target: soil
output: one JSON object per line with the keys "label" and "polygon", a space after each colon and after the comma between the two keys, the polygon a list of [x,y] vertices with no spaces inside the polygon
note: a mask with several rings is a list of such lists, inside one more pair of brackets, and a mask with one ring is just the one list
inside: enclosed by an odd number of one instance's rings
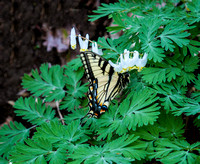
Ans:
{"label": "soil", "polygon": [[47,53],[47,48],[43,45],[46,32],[43,26],[47,26],[49,30],[54,31],[60,28],[65,28],[69,30],[74,26],[82,35],[89,34],[91,40],[97,40],[98,37],[106,35],[106,31],[105,27],[109,25],[111,21],[106,18],[101,19],[94,22],[88,22],[88,15],[92,15],[92,10],[95,10],[102,3],[114,2],[114,0],[38,0],[1,0],[0,4],[1,8],[0,13],[0,65],[0,107],[1,111],[0,120],[0,125],[11,120],[19,120],[20,118],[16,117],[12,105],[20,96],[24,94],[22,86],[20,84],[24,73],[30,73],[32,69],[38,69],[42,63],[61,64],[65,63],[71,59],[77,53],[69,49],[65,52],[59,53],[54,49]]}

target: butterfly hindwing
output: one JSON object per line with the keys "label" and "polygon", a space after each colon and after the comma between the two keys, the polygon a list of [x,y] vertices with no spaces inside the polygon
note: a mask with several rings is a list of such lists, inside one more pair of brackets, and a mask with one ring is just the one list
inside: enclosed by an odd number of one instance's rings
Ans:
{"label": "butterfly hindwing", "polygon": [[129,81],[128,77],[129,75],[122,74],[115,72],[113,67],[109,64],[107,60],[106,60],[100,56],[92,52],[83,52],[80,54],[82,62],[86,71],[87,79],[89,80],[90,84],[88,95],[90,109],[89,113],[92,112],[98,116],[105,111],[104,110],[101,109],[104,108],[108,107],[110,100],[112,100],[125,86]]}

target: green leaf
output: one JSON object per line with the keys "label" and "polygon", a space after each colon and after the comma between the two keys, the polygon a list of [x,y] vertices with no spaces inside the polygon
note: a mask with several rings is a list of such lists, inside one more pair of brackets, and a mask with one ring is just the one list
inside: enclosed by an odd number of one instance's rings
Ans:
{"label": "green leaf", "polygon": [[190,40],[190,44],[187,45],[188,48],[192,56],[194,56],[196,53],[196,56],[199,52],[200,46],[200,42],[194,40]]}
{"label": "green leaf", "polygon": [[86,96],[85,92],[86,93],[88,89],[87,83],[83,84],[80,81],[84,74],[84,70],[76,71],[72,71],[74,70],[69,67],[66,67],[65,71],[65,75],[67,76],[66,86],[68,95],[67,93],[67,95],[61,103],[61,105],[60,109],[65,109],[66,107],[68,111],[72,111],[73,109],[77,109],[81,103],[80,97],[81,98],[82,98]]}
{"label": "green leaf", "polygon": [[21,163],[31,163],[29,164],[36,163],[50,163],[54,164],[59,163],[63,164],[67,162],[66,161],[74,151],[75,150],[80,147],[84,147],[84,143],[82,146],[81,144],[85,142],[88,138],[86,135],[87,132],[83,129],[81,129],[79,121],[73,121],[69,124],[67,126],[60,123],[56,120],[54,121],[50,121],[52,122],[42,124],[41,127],[37,127],[37,131],[34,136],[32,140],[30,139],[26,140],[25,144],[19,143],[17,144],[15,148],[11,153],[11,155],[9,158],[12,162]]}
{"label": "green leaf", "polygon": [[67,93],[71,95],[75,98],[80,98],[85,97],[85,93],[87,92],[88,88],[87,83],[83,84],[80,83],[82,82],[80,82],[76,83],[75,86],[74,84],[72,88],[72,86],[69,87],[67,86],[68,91],[67,89]]}
{"label": "green leaf", "polygon": [[194,93],[192,93],[191,97],[195,99],[196,101],[200,103],[200,74],[198,74],[198,78],[195,82],[195,86],[194,86],[196,90]]}
{"label": "green leaf", "polygon": [[22,83],[23,87],[29,90],[35,96],[44,96],[46,101],[59,100],[61,100],[65,95],[65,91],[63,90],[65,83],[63,72],[63,68],[59,68],[61,67],[57,65],[49,68],[47,64],[43,64],[40,68],[41,74],[39,74],[37,70],[34,71],[33,69],[32,74],[33,77],[28,76],[30,75],[25,74],[22,81],[24,81]]}
{"label": "green leaf", "polygon": [[137,130],[133,133],[137,136],[139,136],[139,138],[140,142],[146,144],[145,148],[146,152],[150,153],[155,150],[155,145],[158,141],[163,139],[162,137],[161,139],[160,133],[164,131],[160,125],[156,123],[153,125],[149,125],[137,128]]}
{"label": "green leaf", "polygon": [[[158,122],[157,122],[153,125],[144,126],[139,128],[137,128],[136,132],[134,132],[135,135],[141,137],[138,139],[142,140],[139,142],[146,144],[146,150],[150,155],[155,153],[155,151],[160,143],[166,140],[170,140],[172,142],[178,139],[184,139],[183,137],[184,129],[184,125],[181,117],[176,117],[171,114],[167,114],[164,112],[163,111],[159,117]],[[167,154],[169,150],[164,150],[166,151],[165,153]],[[155,157],[150,156],[150,160],[151,159]],[[166,123],[167,121],[167,125]]]}
{"label": "green leaf", "polygon": [[68,67],[72,68],[72,70],[76,71],[81,67],[84,65],[82,63],[80,57],[73,59],[69,62],[68,61],[67,66],[64,67]]}
{"label": "green leaf", "polygon": [[184,126],[183,121],[181,117],[176,117],[174,116],[170,113],[167,114],[163,113],[159,116],[158,123],[159,121],[159,126],[163,127],[162,128],[161,134],[160,132],[161,137],[171,139],[169,140],[184,139],[183,137],[184,131]]}
{"label": "green leaf", "polygon": [[191,145],[185,141],[183,140],[178,140],[173,143],[171,141],[167,140],[164,140],[160,142],[158,148],[157,146],[156,151],[152,157],[154,157],[158,160],[163,163],[171,163],[176,164],[174,163],[185,164],[189,164],[198,163],[199,160],[197,155],[193,153],[193,150],[199,150],[199,147],[200,143],[195,143]]}
{"label": "green leaf", "polygon": [[103,56],[106,58],[114,58],[118,59],[116,58],[117,56],[115,55],[119,54],[120,54],[120,53],[116,46],[113,42],[113,40],[108,38],[106,40],[104,37],[100,38],[99,36],[98,41],[98,45],[103,49],[107,49],[103,52],[107,55]]}
{"label": "green leaf", "polygon": [[186,56],[185,61],[184,59],[183,65],[185,72],[192,72],[196,69],[198,69],[199,58],[196,56],[191,56],[193,57]]}
{"label": "green leaf", "polygon": [[170,66],[170,65],[165,66],[167,67],[163,66],[166,68],[158,68],[148,67],[143,69],[141,73],[143,74],[143,77],[142,78],[147,82],[151,84],[160,84],[167,81],[170,82],[173,80],[171,79],[176,79],[177,76],[180,75],[181,71],[179,68]]}
{"label": "green leaf", "polygon": [[153,59],[154,62],[161,62],[165,56],[163,53],[164,52],[162,48],[160,48],[160,41],[156,39],[157,29],[158,31],[159,26],[161,26],[161,22],[163,22],[159,19],[145,18],[147,19],[143,19],[144,22],[145,20],[145,24],[142,24],[139,35],[139,39],[141,40],[142,46],[142,50],[148,54],[148,58],[151,59]]}
{"label": "green leaf", "polygon": [[45,164],[47,163],[44,156],[50,153],[55,153],[56,151],[57,150],[53,151],[53,149],[52,145],[49,141],[42,138],[41,138],[36,141],[38,142],[35,142],[30,139],[26,140],[26,144],[18,143],[15,148],[12,152],[10,157],[8,158],[12,161],[10,162],[19,163],[28,163],[32,164],[37,163]]}
{"label": "green leaf", "polygon": [[61,106],[60,107],[61,111],[63,109],[67,109],[67,111],[72,111],[76,109],[78,109],[79,105],[81,105],[81,104],[80,100],[75,98],[71,96],[68,96],[64,98],[64,99],[60,104]]}
{"label": "green leaf", "polygon": [[64,119],[66,122],[67,123],[69,123],[75,120],[79,120],[84,117],[87,113],[88,111],[88,106],[87,108],[83,108],[78,110],[74,110],[72,113],[65,116]]}
{"label": "green leaf", "polygon": [[[100,128],[98,128],[98,134],[100,134],[97,139],[99,140],[107,138],[109,141],[112,137],[114,131],[115,132],[120,135],[127,133],[127,128],[124,128],[124,122],[122,122],[122,118],[121,117],[118,113],[119,113],[119,108],[118,104],[114,105],[109,106],[109,111],[105,113],[105,114],[100,117],[102,118],[98,120],[96,126],[100,125]],[[97,129],[96,127],[95,129]]]}
{"label": "green leaf", "polygon": [[198,114],[198,117],[196,118],[200,119],[200,114],[199,116],[200,110],[200,104],[194,100],[192,99],[187,98],[187,102],[186,100],[185,102],[182,106],[181,108],[177,108],[174,113],[179,116],[180,115],[183,113],[185,113],[185,115],[190,116],[190,115],[194,115]]}
{"label": "green leaf", "polygon": [[55,151],[53,151],[47,155],[47,161],[50,161],[49,164],[59,164],[57,163],[61,164],[65,164],[66,162],[66,157],[67,159],[66,154],[66,150],[62,148],[59,148]]}
{"label": "green leaf", "polygon": [[29,135],[29,129],[26,129],[21,123],[15,122],[10,122],[10,124],[9,126],[5,124],[0,130],[0,155],[3,155],[3,157],[7,157],[8,159],[9,153],[13,148],[14,146],[17,142],[23,142],[23,140],[27,138]]}
{"label": "green leaf", "polygon": [[159,96],[162,98],[158,99],[161,101],[161,105],[165,107],[163,108],[169,112],[171,110],[176,110],[177,106],[181,106],[185,103],[184,100],[188,98],[187,97],[183,95],[186,94],[186,88],[183,87],[178,83],[173,82],[173,83],[166,84],[154,85],[153,89],[154,88],[155,88],[157,93],[161,95]]}
{"label": "green leaf", "polygon": [[66,83],[68,88],[68,86],[76,86],[79,81],[80,81],[84,74],[84,70],[83,69],[79,71],[72,71],[74,70],[70,67],[66,66],[65,68],[66,68],[64,73],[67,77]]}
{"label": "green leaf", "polygon": [[200,4],[198,0],[194,0],[188,3],[187,4],[188,9],[192,12],[189,13],[189,16],[190,24],[194,24],[195,22],[199,22],[200,20]]}
{"label": "green leaf", "polygon": [[166,82],[166,69],[158,68],[154,68],[148,67],[150,68],[144,68],[141,73],[143,74],[143,79],[151,84],[154,84],[159,83],[157,84],[164,82]]}
{"label": "green leaf", "polygon": [[45,104],[43,104],[41,99],[37,98],[38,99],[31,97],[22,99],[24,98],[20,97],[15,103],[14,108],[19,109],[14,111],[17,115],[18,116],[23,116],[23,119],[25,119],[29,121],[30,122],[35,125],[39,125],[45,122],[47,122],[54,119],[55,113],[50,106],[47,106],[46,108]]}
{"label": "green leaf", "polygon": [[[76,146],[76,142],[79,144],[85,142],[88,138],[86,134],[88,132],[80,127],[80,122],[79,120],[75,121],[71,121],[67,126],[62,125],[61,123],[56,120],[57,121],[52,121],[49,123],[42,124],[40,128],[39,126],[37,129],[37,133],[33,136],[35,140],[41,136],[45,139],[48,139],[52,144],[56,143],[56,145],[65,145],[67,150],[67,146],[72,145],[70,144],[74,145],[75,148]],[[70,152],[73,150],[69,150]]]}
{"label": "green leaf", "polygon": [[[158,104],[154,102],[157,101],[159,97],[156,96],[156,93],[148,89],[145,89],[140,92],[136,93],[133,93],[133,94],[130,99],[130,103],[129,108],[123,109],[123,105],[120,105],[121,108],[119,110],[120,114],[124,117],[124,122],[125,120],[127,127],[128,125],[128,129],[131,129],[132,127],[133,131],[136,127],[136,126],[140,127],[144,125],[153,124],[156,120],[157,119],[159,114],[160,114]],[[123,102],[126,103],[126,102],[127,101]]]}
{"label": "green leaf", "polygon": [[176,77],[180,75],[181,71],[179,68],[173,67],[171,67],[167,69],[166,74],[167,74],[166,77],[168,82],[170,82],[174,79],[176,79]]}
{"label": "green leaf", "polygon": [[127,136],[129,135],[125,135],[121,137],[120,137],[117,139],[107,143],[103,146],[102,147],[92,146],[87,148],[78,148],[75,152],[71,157],[76,161],[77,159],[81,164],[81,162],[88,163],[99,163],[97,164],[104,163],[121,163],[125,164],[130,163],[130,162],[135,160],[136,159],[140,160],[146,156],[146,155],[145,151],[141,150],[140,149],[140,148],[146,146],[144,145],[138,145],[134,143],[138,138],[139,137],[134,137],[133,135]]}
{"label": "green leaf", "polygon": [[159,108],[157,103],[154,103],[158,98],[153,92],[147,89],[144,89],[137,93],[131,93],[129,97],[124,100],[120,105],[119,107],[115,106],[111,109],[110,113],[106,113],[99,121],[100,126],[102,127],[97,132],[101,135],[98,137],[98,141],[99,140],[106,137],[111,138],[113,132],[114,132],[119,135],[121,135],[125,133],[129,130],[135,130],[137,126],[138,127],[154,123],[158,117],[159,113]]}
{"label": "green leaf", "polygon": [[133,3],[129,3],[121,1],[119,4],[118,2],[113,4],[111,3],[109,4],[101,3],[101,6],[98,7],[98,10],[94,10],[93,12],[99,14],[97,15],[89,15],[90,18],[89,21],[94,21],[100,18],[116,12],[118,13],[122,11],[126,11],[127,12],[131,10],[131,9],[130,5]]}
{"label": "green leaf", "polygon": [[187,46],[190,41],[188,39],[184,39],[190,35],[188,32],[182,32],[189,29],[189,26],[185,24],[183,23],[185,22],[172,21],[164,27],[164,31],[157,37],[160,37],[161,41],[161,46],[165,48],[166,52],[168,49],[173,52],[175,47],[172,43],[174,42],[180,47]]}
{"label": "green leaf", "polygon": [[193,82],[195,79],[195,77],[193,73],[187,73],[183,71],[182,71],[179,78],[177,80],[182,84],[180,85],[186,86],[187,84],[188,83]]}
{"label": "green leaf", "polygon": [[117,24],[118,26],[115,25],[110,27],[106,27],[108,30],[108,32],[115,31],[111,33],[114,34],[120,31],[125,28],[126,25],[125,24],[121,17],[121,15],[117,13],[113,13],[112,16],[112,18],[114,22],[114,24]]}
{"label": "green leaf", "polygon": [[0,158],[0,163],[3,164],[9,164],[9,161],[1,157]]}

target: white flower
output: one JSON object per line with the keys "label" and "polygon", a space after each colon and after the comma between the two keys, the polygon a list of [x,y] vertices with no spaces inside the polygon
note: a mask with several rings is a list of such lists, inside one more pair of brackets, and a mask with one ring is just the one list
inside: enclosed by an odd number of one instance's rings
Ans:
{"label": "white flower", "polygon": [[71,47],[73,50],[76,49],[76,35],[74,27],[71,29],[70,41]]}
{"label": "white flower", "polygon": [[115,68],[113,69],[117,72],[121,72],[122,70],[122,65],[117,63],[118,64],[115,64],[111,61],[110,60],[108,61],[111,66]]}
{"label": "white flower", "polygon": [[86,34],[86,39],[83,41],[80,34],[79,33],[79,38],[78,36],[80,47],[80,52],[87,51],[88,51],[88,46],[89,36],[90,35]]}
{"label": "white flower", "polygon": [[68,48],[68,46],[62,43],[62,39],[60,37],[56,37],[55,40],[55,41],[57,45],[56,44],[57,50],[59,53],[66,51]]}
{"label": "white flower", "polygon": [[144,53],[144,55],[142,59],[138,59],[137,63],[136,64],[137,68],[138,66],[138,71],[139,71],[143,70],[141,69],[144,68],[145,64],[146,66],[148,54],[146,53]]}
{"label": "white flower", "polygon": [[54,38],[50,32],[47,33],[47,39],[46,37],[47,40],[42,44],[45,46],[47,46],[47,50],[48,52],[52,50],[53,47],[56,47],[56,43]]}
{"label": "white flower", "polygon": [[141,71],[144,66],[146,65],[147,61],[147,56],[149,56],[145,53],[142,59],[139,58],[139,54],[138,51],[134,51],[133,53],[133,57],[130,56],[130,52],[125,49],[123,54],[120,55],[120,62],[115,63],[117,64],[111,63],[113,62],[109,60],[109,64],[115,68],[113,69],[117,72],[122,73],[127,72],[134,69],[138,69],[138,71]]}
{"label": "white flower", "polygon": [[54,37],[50,31],[47,33],[47,38],[46,38],[47,40],[42,44],[46,46],[47,46],[47,50],[48,52],[52,50],[53,47],[55,47],[59,53],[66,51],[68,48],[68,46],[62,43],[62,39],[61,36],[62,38],[60,31],[58,31],[56,32],[56,36]]}
{"label": "white flower", "polygon": [[102,49],[98,49],[97,43],[96,42],[92,42],[92,52],[96,53],[97,54],[102,55],[103,54]]}
{"label": "white flower", "polygon": [[133,54],[133,58],[129,60],[131,60],[131,64],[130,67],[132,67],[136,65],[139,59],[139,52],[138,51],[134,51]]}

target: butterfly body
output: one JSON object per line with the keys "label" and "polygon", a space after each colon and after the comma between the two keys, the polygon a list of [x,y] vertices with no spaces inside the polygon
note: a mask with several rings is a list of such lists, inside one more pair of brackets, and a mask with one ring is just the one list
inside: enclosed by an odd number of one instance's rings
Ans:
{"label": "butterfly body", "polygon": [[90,115],[92,117],[96,117],[96,118],[98,117],[108,109],[108,105],[105,101],[103,105],[99,103],[97,91],[98,89],[98,79],[95,79],[91,85],[90,85],[88,93],[89,104],[90,110],[88,113],[88,115]]}
{"label": "butterfly body", "polygon": [[109,64],[107,60],[106,60],[100,56],[92,52],[83,52],[80,54],[82,62],[86,71],[86,75],[88,80],[90,83],[88,94],[89,104],[90,110],[88,113],[91,117],[95,117],[97,118],[108,109],[109,103],[117,94],[121,92],[124,87],[129,83],[129,74],[127,73],[122,74],[120,73],[115,72],[113,67]]}

